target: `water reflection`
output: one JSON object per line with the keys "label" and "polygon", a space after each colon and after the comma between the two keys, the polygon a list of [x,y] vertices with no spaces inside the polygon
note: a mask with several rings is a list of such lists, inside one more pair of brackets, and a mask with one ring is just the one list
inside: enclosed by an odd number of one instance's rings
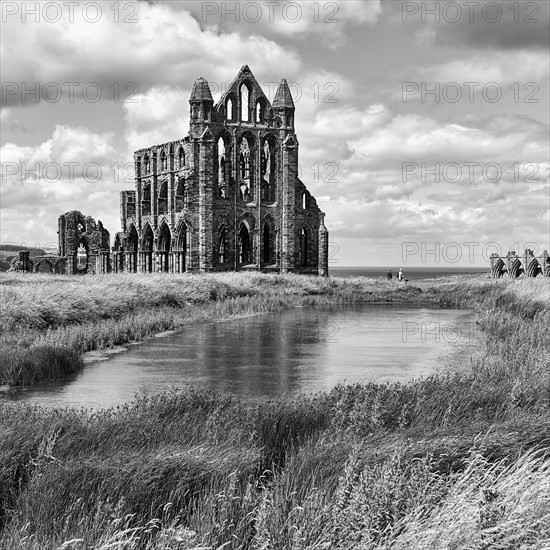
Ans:
{"label": "water reflection", "polygon": [[155,392],[189,383],[218,389],[246,397],[270,397],[286,392],[329,390],[340,382],[403,382],[442,370],[463,370],[469,368],[469,356],[478,350],[480,343],[473,330],[475,317],[471,311],[430,309],[397,305],[352,305],[311,308],[298,308],[278,313],[197,325],[181,332],[129,347],[129,351],[89,365],[74,379],[47,385],[0,399],[21,400],[45,404],[69,404],[103,406],[129,401],[139,392]]}

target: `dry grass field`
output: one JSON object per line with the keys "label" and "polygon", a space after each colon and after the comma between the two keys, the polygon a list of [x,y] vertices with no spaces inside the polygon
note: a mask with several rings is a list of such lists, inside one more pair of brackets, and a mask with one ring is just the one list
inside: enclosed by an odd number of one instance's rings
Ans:
{"label": "dry grass field", "polygon": [[419,288],[363,279],[348,280],[250,274],[162,276],[50,277],[5,274],[1,279],[2,384],[25,384],[77,370],[82,352],[128,341],[209,318],[265,311],[303,304],[373,301],[397,301],[474,308],[487,341],[486,354],[466,375],[435,376],[406,384],[340,386],[324,394],[245,403],[234,397],[194,388],[160,394],[107,410],[43,409],[26,405],[0,404],[0,546],[1,550],[100,549],[248,549],[333,550],[418,549],[546,549],[550,547],[550,286],[547,279],[497,280],[453,278]]}

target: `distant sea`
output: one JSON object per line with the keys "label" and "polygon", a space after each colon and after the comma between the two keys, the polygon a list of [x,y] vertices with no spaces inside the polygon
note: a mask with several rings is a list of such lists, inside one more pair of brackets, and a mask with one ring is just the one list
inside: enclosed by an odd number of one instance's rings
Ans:
{"label": "distant sea", "polygon": [[[407,267],[406,265],[402,267],[405,279],[410,280],[435,277],[472,274],[490,274],[489,268],[471,267]],[[389,267],[359,267],[329,266],[329,274],[336,277],[343,277],[347,278],[356,277],[385,278]],[[393,278],[397,276],[400,267],[392,268]]]}

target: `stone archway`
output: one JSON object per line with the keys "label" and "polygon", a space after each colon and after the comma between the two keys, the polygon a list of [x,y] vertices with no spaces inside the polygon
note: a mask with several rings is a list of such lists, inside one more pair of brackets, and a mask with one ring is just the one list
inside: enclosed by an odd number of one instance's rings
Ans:
{"label": "stone archway", "polygon": [[172,238],[170,230],[167,224],[163,224],[163,225],[159,235],[158,248],[158,271],[165,272],[171,271],[171,266],[170,255],[172,244]]}
{"label": "stone archway", "polygon": [[81,274],[86,274],[89,269],[89,247],[87,242],[85,238],[82,238],[77,246],[75,255],[76,273]]}
{"label": "stone archway", "polygon": [[142,272],[153,272],[153,257],[154,239],[154,235],[151,227],[148,223],[144,232],[142,243]]}
{"label": "stone archway", "polygon": [[179,226],[176,242],[175,263],[176,261],[175,271],[182,273],[187,270],[187,249],[189,240],[188,235],[189,229],[186,223],[182,221]]}
{"label": "stone archway", "polygon": [[253,262],[252,255],[252,240],[249,228],[246,222],[241,222],[239,229],[239,246],[238,250],[239,254],[239,264],[244,265],[249,264]]}

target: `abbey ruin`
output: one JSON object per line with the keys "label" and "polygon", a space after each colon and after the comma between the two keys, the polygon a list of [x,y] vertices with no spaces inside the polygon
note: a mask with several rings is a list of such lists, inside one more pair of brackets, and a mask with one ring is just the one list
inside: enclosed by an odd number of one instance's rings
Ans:
{"label": "abbey ruin", "polygon": [[121,216],[122,232],[116,234],[112,256],[112,269],[116,272],[164,272],[250,270],[328,274],[328,232],[324,224],[324,215],[298,175],[298,141],[294,130],[295,106],[286,80],[282,80],[271,104],[248,67],[244,66],[215,106],[208,83],[203,77],[196,80],[190,98],[190,133],[182,139],[148,147],[134,153],[135,189],[121,192]]}

